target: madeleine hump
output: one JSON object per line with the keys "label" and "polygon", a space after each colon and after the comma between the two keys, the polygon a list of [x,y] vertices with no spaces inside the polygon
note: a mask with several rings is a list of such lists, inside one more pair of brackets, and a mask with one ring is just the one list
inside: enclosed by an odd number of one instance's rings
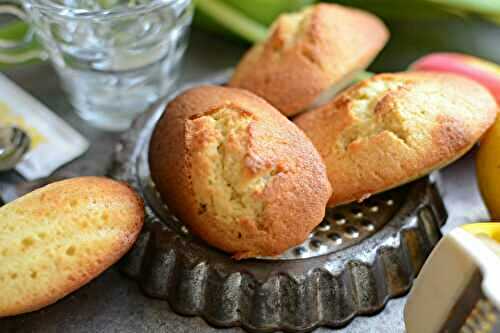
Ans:
{"label": "madeleine hump", "polygon": [[277,110],[261,98],[244,90],[214,86],[202,86],[185,92],[169,103],[153,134],[150,144],[149,159],[152,177],[157,189],[170,210],[195,234],[210,244],[231,254],[238,259],[251,257],[276,255],[304,241],[314,227],[320,223],[325,213],[325,206],[331,191],[323,161],[309,139],[290,121]]}

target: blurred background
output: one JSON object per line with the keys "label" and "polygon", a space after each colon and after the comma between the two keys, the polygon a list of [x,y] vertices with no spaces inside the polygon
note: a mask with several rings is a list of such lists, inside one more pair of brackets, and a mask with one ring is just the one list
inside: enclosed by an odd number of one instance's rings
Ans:
{"label": "blurred background", "polygon": [[[382,18],[390,28],[392,37],[384,51],[371,66],[372,71],[402,70],[411,62],[420,56],[433,51],[454,51],[476,55],[500,63],[500,45],[498,38],[500,31],[500,1],[493,0],[337,0],[332,2],[357,7],[370,11]],[[312,0],[195,0],[194,33],[202,31],[233,44],[237,48],[243,49],[256,42],[265,38],[268,26],[280,13],[296,10],[316,2]],[[8,21],[0,27],[0,38],[16,40],[23,38],[29,30],[24,22]],[[25,48],[39,48],[38,42],[34,41]],[[3,69],[12,65],[0,64]]]}
{"label": "blurred background", "polygon": [[[370,67],[374,71],[404,70],[414,59],[433,51],[454,51],[476,55],[500,63],[500,1],[494,0],[338,0],[333,2],[367,10],[382,18],[389,27],[392,37],[384,51]],[[250,1],[232,0],[196,0],[195,27],[214,33],[241,44],[256,42],[264,38],[268,26],[281,12],[292,11],[316,2],[312,0],[254,0]]]}
{"label": "blurred background", "polygon": [[[500,31],[500,1],[493,0],[337,0],[332,2],[357,7],[370,11],[382,18],[390,28],[392,37],[384,51],[373,64],[371,68],[374,71],[391,70],[403,70],[413,59],[432,51],[456,51],[476,55],[500,63],[500,45],[498,38]],[[194,31],[202,31],[229,41],[239,48],[244,48],[264,38],[269,25],[280,13],[296,10],[316,2],[312,0],[194,0],[195,9]],[[8,21],[0,27],[0,38],[16,40],[26,35],[28,27],[25,23],[17,21]],[[38,42],[34,41],[25,48],[39,48]],[[2,63],[2,68],[11,67]]]}

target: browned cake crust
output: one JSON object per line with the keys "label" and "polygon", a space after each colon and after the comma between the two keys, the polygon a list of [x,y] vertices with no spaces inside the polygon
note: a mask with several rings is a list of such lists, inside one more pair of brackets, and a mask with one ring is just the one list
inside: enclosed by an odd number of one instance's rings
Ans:
{"label": "browned cake crust", "polygon": [[143,203],[136,193],[126,185],[109,179],[96,177],[82,177],[57,182],[34,191],[0,208],[0,317],[9,316],[36,310],[53,303],[90,281],[115,262],[128,251],[136,239],[142,226],[144,218]]}
{"label": "browned cake crust", "polygon": [[331,190],[326,174],[326,169],[319,155],[310,141],[298,128],[264,100],[244,90],[212,86],[205,86],[189,90],[172,101],[159,121],[150,142],[150,165],[152,177],[159,192],[171,211],[197,235],[212,245],[232,254],[238,259],[250,257],[276,255],[305,240],[311,230],[322,220]]}
{"label": "browned cake crust", "polygon": [[371,195],[411,181],[452,162],[469,150],[494,121],[497,113],[497,107],[494,99],[486,89],[471,80],[450,74],[422,73],[401,73],[397,74],[381,74],[357,84],[337,97],[327,105],[301,115],[295,119],[295,123],[309,136],[322,156],[327,166],[329,178],[334,190],[328,205],[336,205],[366,198]]}
{"label": "browned cake crust", "polygon": [[312,105],[319,96],[333,85],[343,80],[351,74],[368,66],[385,44],[389,36],[388,31],[380,19],[364,11],[333,4],[319,4],[308,8],[299,13],[281,15],[271,29],[270,35],[266,41],[256,45],[248,51],[237,67],[229,85],[249,90],[265,99],[287,116],[292,116]]}

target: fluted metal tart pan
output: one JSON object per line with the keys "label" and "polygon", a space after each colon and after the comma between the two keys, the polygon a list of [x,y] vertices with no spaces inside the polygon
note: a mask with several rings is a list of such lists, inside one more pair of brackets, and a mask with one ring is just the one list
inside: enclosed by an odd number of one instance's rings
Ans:
{"label": "fluted metal tart pan", "polygon": [[[326,218],[311,234],[308,240],[278,257],[236,261],[190,234],[161,201],[150,178],[147,156],[150,135],[166,104],[167,100],[160,102],[136,120],[132,128],[124,134],[116,150],[111,176],[127,182],[145,198],[147,221],[138,241],[132,250],[121,262],[122,271],[137,280],[146,295],[168,300],[174,311],[186,315],[200,316],[213,325],[227,327],[237,325],[254,332],[270,332],[280,330],[292,332],[305,332],[322,325],[337,327],[345,325],[356,315],[375,313],[383,308],[388,299],[406,292],[433,247],[441,237],[440,228],[448,216],[434,182],[427,177],[387,192],[372,197],[362,202],[327,210]],[[183,86],[179,92],[193,85],[204,83],[222,84],[228,80],[229,72],[224,72],[206,81]]]}

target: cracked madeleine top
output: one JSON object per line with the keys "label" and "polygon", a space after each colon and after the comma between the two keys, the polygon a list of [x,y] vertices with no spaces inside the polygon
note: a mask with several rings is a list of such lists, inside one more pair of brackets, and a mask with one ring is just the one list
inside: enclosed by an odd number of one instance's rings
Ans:
{"label": "cracked madeleine top", "polygon": [[238,65],[229,85],[249,90],[265,99],[287,116],[292,116],[304,110],[323,98],[322,93],[326,93],[331,87],[368,66],[385,44],[390,34],[380,19],[366,12],[333,4],[321,4],[308,8],[298,13],[281,15],[272,26],[270,34],[266,41],[253,47],[244,57]]}
{"label": "cracked madeleine top", "polygon": [[406,183],[444,166],[457,159],[470,149],[473,145],[493,123],[497,114],[497,106],[494,99],[486,89],[471,80],[450,74],[412,72],[406,73],[378,75],[357,84],[338,96],[328,104],[297,117],[294,121],[311,139],[322,156],[327,166],[329,179],[334,189],[329,205],[336,205],[366,198],[371,195]]}
{"label": "cracked madeleine top", "polygon": [[237,258],[276,255],[304,241],[314,227],[321,222],[331,190],[324,164],[310,140],[291,122],[265,101],[249,92],[240,89],[211,86],[204,86],[189,90],[172,101],[159,121],[150,142],[150,164],[152,177],[160,193],[170,209],[196,234],[212,245],[232,254]]}

